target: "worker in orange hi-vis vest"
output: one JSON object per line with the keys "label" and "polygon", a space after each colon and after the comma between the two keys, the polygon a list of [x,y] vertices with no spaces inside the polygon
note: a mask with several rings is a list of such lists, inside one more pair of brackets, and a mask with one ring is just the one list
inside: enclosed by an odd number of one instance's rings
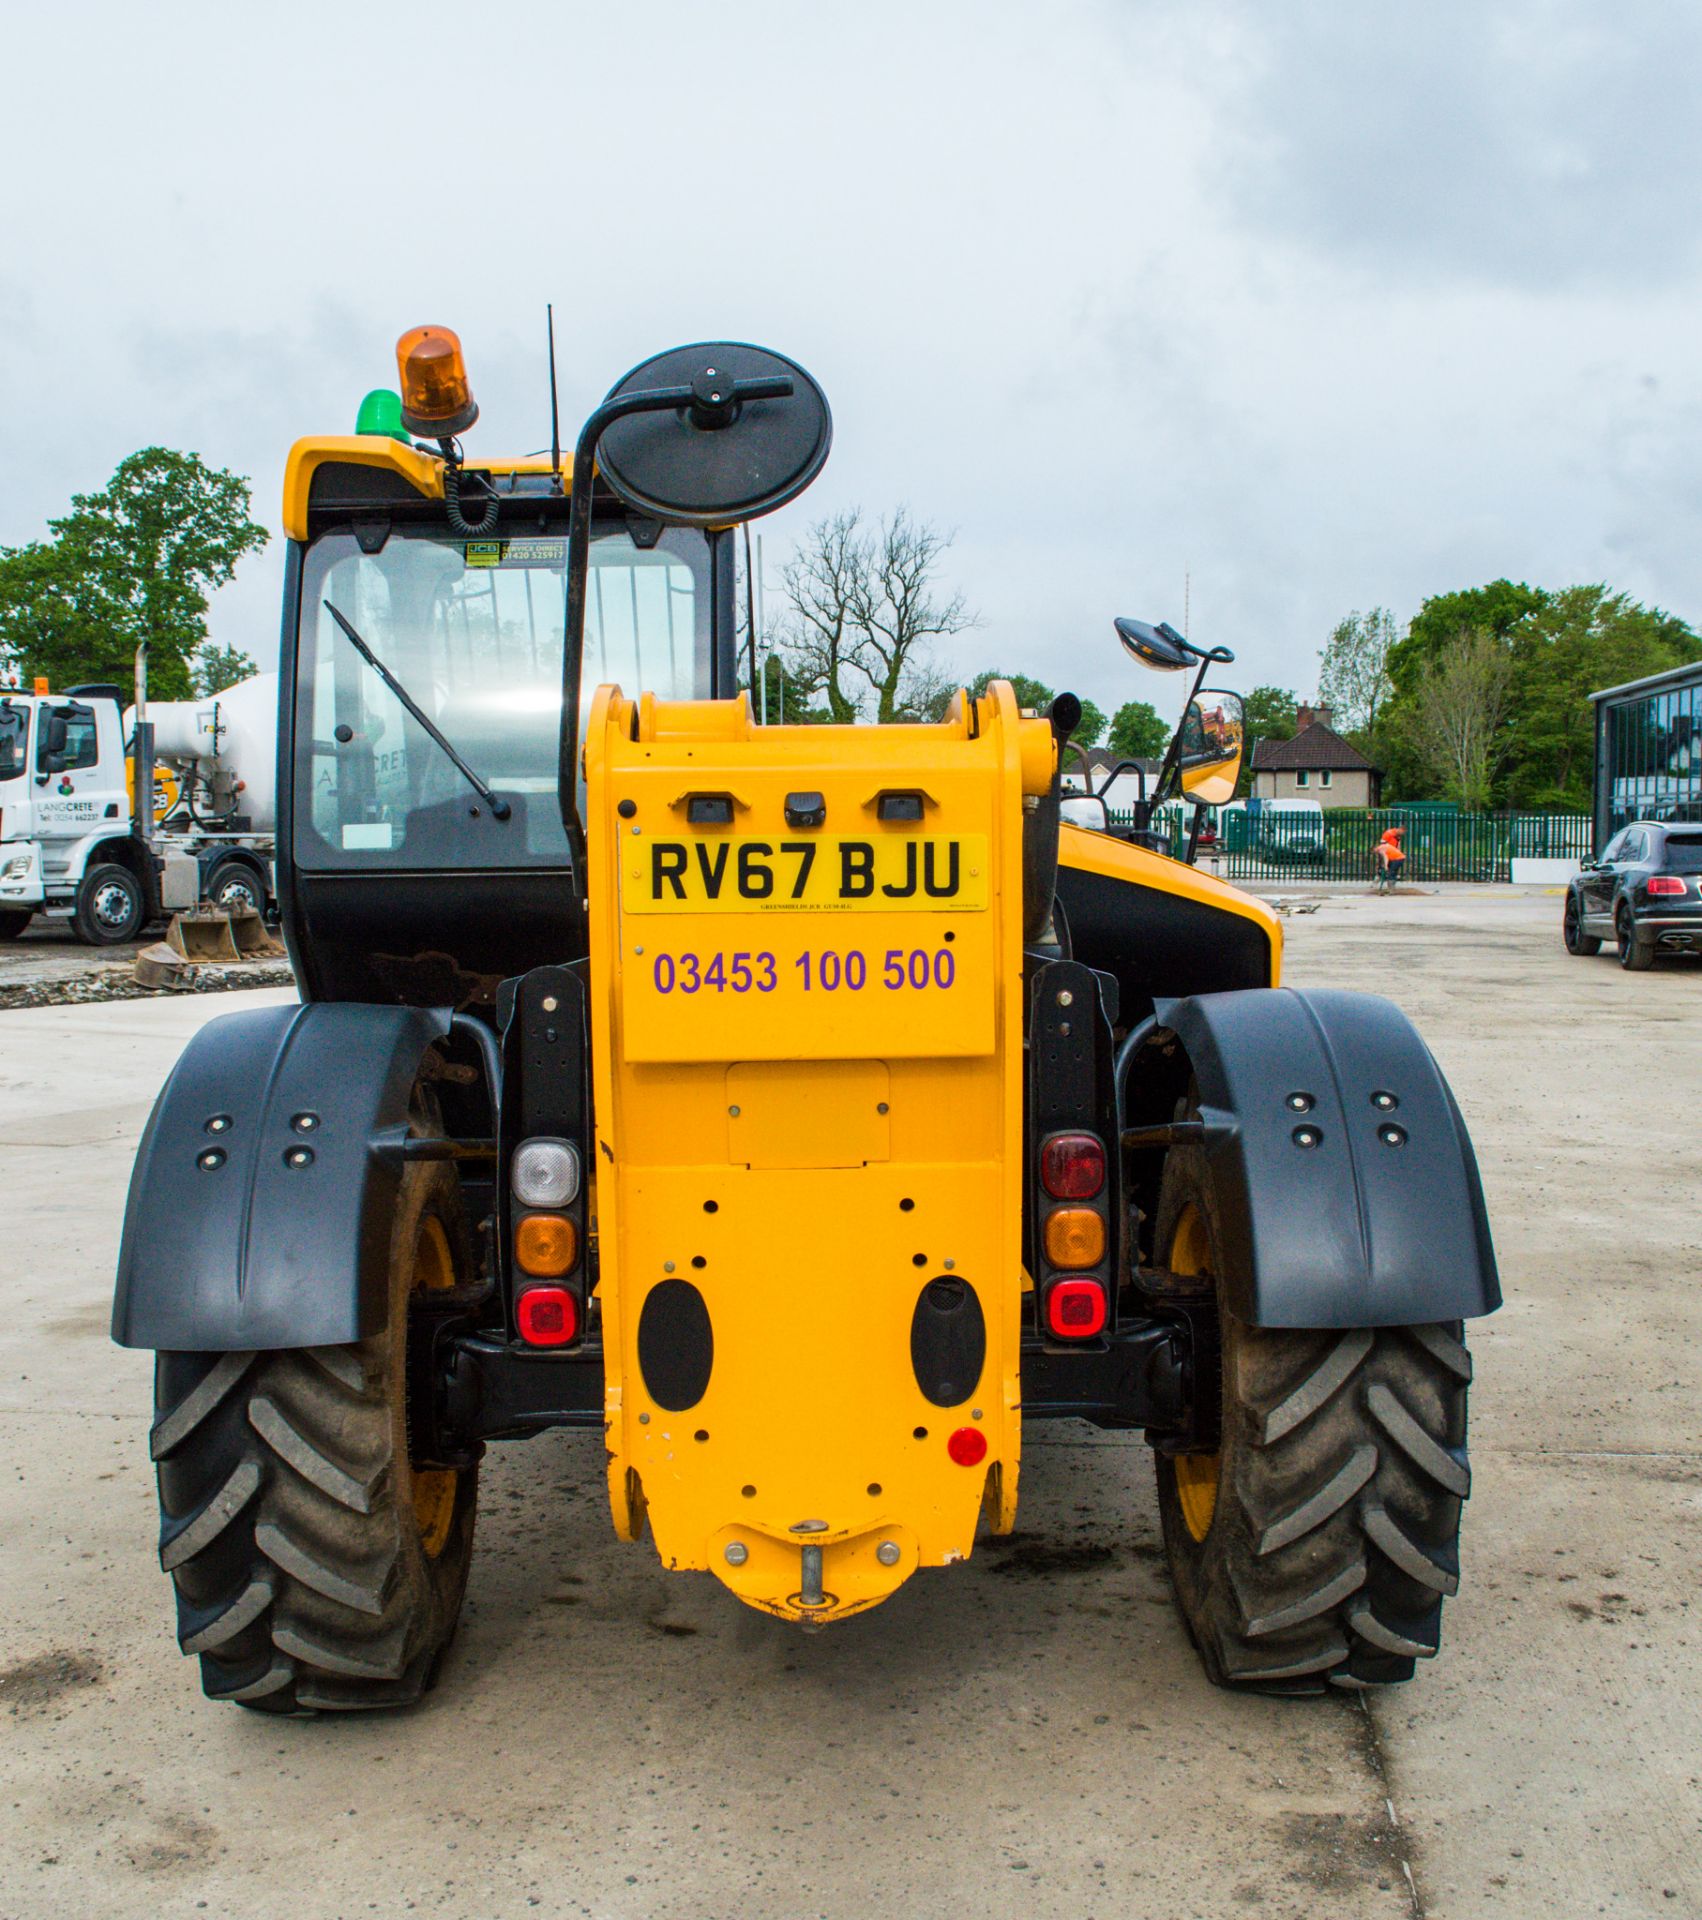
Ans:
{"label": "worker in orange hi-vis vest", "polygon": [[1378,882],[1381,890],[1391,890],[1397,885],[1404,867],[1405,854],[1402,842],[1405,828],[1397,826],[1389,828],[1383,833],[1374,850],[1379,866]]}

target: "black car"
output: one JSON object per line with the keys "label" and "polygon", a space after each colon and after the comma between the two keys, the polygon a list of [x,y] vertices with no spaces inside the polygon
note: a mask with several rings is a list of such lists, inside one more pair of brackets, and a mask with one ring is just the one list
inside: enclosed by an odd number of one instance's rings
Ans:
{"label": "black car", "polygon": [[1702,953],[1702,825],[1640,821],[1631,823],[1612,838],[1600,856],[1569,882],[1563,913],[1563,939],[1568,952],[1580,956],[1596,955],[1605,939],[1614,940],[1621,965],[1630,971],[1649,968],[1657,952]]}

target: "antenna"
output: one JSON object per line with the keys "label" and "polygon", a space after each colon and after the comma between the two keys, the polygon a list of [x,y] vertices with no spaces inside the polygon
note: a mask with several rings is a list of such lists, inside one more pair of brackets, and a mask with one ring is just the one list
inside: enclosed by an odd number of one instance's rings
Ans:
{"label": "antenna", "polygon": [[563,491],[562,480],[556,362],[553,329],[553,303],[546,303],[547,320],[551,421],[552,432],[551,449],[554,491],[559,494]]}
{"label": "antenna", "polygon": [[759,711],[765,706],[766,688],[758,686],[757,638],[754,594],[755,580],[752,564],[750,524],[747,518],[742,524],[746,580],[746,609],[752,703]]}

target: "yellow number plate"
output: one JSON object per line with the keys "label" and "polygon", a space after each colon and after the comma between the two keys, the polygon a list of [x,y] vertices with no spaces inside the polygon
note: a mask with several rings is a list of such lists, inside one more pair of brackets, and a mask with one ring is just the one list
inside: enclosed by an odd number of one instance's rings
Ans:
{"label": "yellow number plate", "polygon": [[985,835],[927,836],[884,834],[861,838],[811,835],[781,838],[744,836],[629,838],[622,843],[622,906],[627,913],[737,913],[937,910],[984,911],[988,904],[988,842]]}

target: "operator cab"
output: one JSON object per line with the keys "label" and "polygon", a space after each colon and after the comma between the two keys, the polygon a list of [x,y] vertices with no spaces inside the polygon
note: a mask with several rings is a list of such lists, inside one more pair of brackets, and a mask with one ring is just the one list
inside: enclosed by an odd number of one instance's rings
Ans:
{"label": "operator cab", "polygon": [[[490,1008],[502,977],[583,954],[586,938],[556,789],[567,585],[568,501],[547,473],[492,470],[494,530],[473,539],[450,529],[442,502],[423,500],[398,472],[389,498],[373,499],[381,469],[324,462],[310,478],[307,540],[291,544],[288,640],[293,643],[293,731],[285,730],[288,854],[279,854],[292,947],[309,996]],[[734,691],[731,535],[643,522],[611,498],[594,502],[581,700],[609,681],[675,700],[724,697]],[[403,701],[402,693],[430,720],[454,757]],[[500,807],[472,786],[454,756],[483,783]]]}

